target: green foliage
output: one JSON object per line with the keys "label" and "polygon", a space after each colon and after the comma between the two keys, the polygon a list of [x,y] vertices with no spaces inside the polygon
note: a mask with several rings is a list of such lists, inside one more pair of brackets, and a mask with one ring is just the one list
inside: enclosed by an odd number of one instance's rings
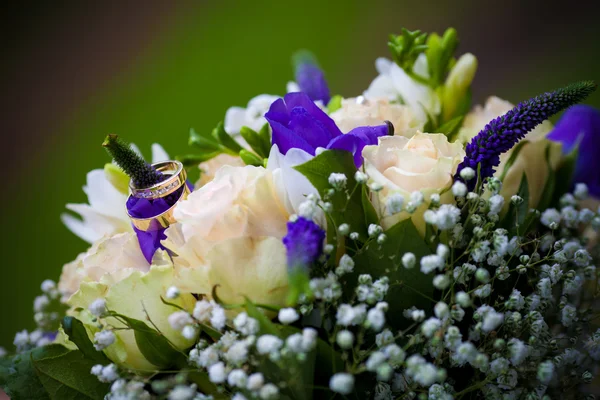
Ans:
{"label": "green foliage", "polygon": [[520,185],[517,194],[522,199],[522,203],[516,204],[511,201],[509,209],[502,222],[501,225],[510,232],[510,235],[525,234],[528,227],[525,223],[527,219],[529,211],[529,186],[526,174],[523,173]]}
{"label": "green foliage", "polygon": [[184,354],[175,349],[165,337],[158,331],[149,327],[145,322],[125,316],[121,314],[111,313],[112,316],[120,320],[134,331],[134,336],[138,347],[141,352],[148,361],[160,368],[166,368],[174,366],[182,366],[186,365],[186,358]]}
{"label": "green foliage", "polygon": [[[367,240],[367,229],[368,225],[365,222],[362,200],[362,192],[354,177],[356,170],[354,163],[352,154],[348,152],[339,150],[329,150],[323,152],[311,160],[294,168],[302,173],[313,185],[319,192],[323,198],[332,204],[333,208],[327,231],[331,231],[335,232],[337,226],[343,223],[347,223],[351,226],[351,230],[359,233],[361,240]],[[328,180],[331,173],[343,173],[347,178],[346,191],[336,191],[331,195],[326,195],[328,191],[331,187]]]}
{"label": "green foliage", "polygon": [[243,148],[225,131],[223,122],[219,122],[217,126],[210,133],[202,131],[200,134],[191,127],[188,141],[189,145],[199,150],[202,153],[198,155],[188,155],[177,158],[186,165],[191,165],[206,161],[223,153],[233,155],[237,155]]}
{"label": "green foliage", "polygon": [[433,305],[432,295],[433,293],[432,276],[422,273],[418,267],[407,269],[401,266],[401,258],[404,253],[411,252],[418,258],[430,254],[430,250],[421,237],[411,220],[407,219],[396,224],[384,232],[388,239],[383,244],[379,244],[375,241],[370,241],[354,255],[355,267],[353,273],[346,278],[350,282],[355,281],[360,274],[370,274],[375,279],[388,275],[390,281],[390,288],[385,300],[389,303],[388,321],[394,328],[400,329],[405,321],[401,318],[403,310],[414,306],[421,309],[430,309]]}
{"label": "green foliage", "polygon": [[94,361],[99,364],[107,364],[109,361],[102,351],[97,351],[90,340],[85,327],[82,322],[75,318],[70,316],[65,316],[62,322],[62,325],[65,332],[69,337],[69,338],[87,358]]}
{"label": "green foliage", "polygon": [[0,385],[10,397],[13,400],[45,399],[56,400],[86,399],[99,400],[103,399],[109,388],[109,384],[103,383],[90,373],[91,369],[97,362],[85,356],[81,351],[69,350],[62,345],[52,344],[19,354],[10,359],[5,359],[0,366]]}
{"label": "green foliage", "polygon": [[516,160],[518,156],[526,144],[530,143],[529,142],[528,140],[521,140],[513,149],[511,155],[505,164],[504,168],[500,177],[500,181],[504,181],[505,178],[508,172]]}
{"label": "green foliage", "polygon": [[539,210],[544,210],[549,207],[552,200],[556,184],[556,174],[553,169],[550,160],[551,143],[548,143],[545,150],[545,160],[547,168],[548,176],[540,198],[540,201],[536,208]]}
{"label": "green foliage", "polygon": [[430,34],[427,40],[425,53],[428,61],[429,77],[429,85],[434,88],[443,84],[446,75],[449,71],[454,60],[453,56],[458,44],[458,37],[455,28],[448,28],[442,37],[434,33]]}
{"label": "green foliage", "polygon": [[242,149],[239,154],[239,155],[242,160],[246,165],[261,166],[263,165],[264,161],[264,159],[259,158],[257,155],[245,149]]}
{"label": "green foliage", "polygon": [[406,71],[412,71],[412,67],[418,56],[427,49],[427,33],[423,33],[419,30],[411,31],[403,27],[401,35],[390,35],[388,43],[388,46],[391,51],[394,61],[402,68]]}
{"label": "green foliage", "polygon": [[[271,146],[270,139],[270,135],[262,135],[248,127],[244,126],[240,129],[240,134],[248,144],[251,148],[259,157],[264,158],[268,158],[270,151]],[[266,131],[268,132],[268,125]]]}
{"label": "green foliage", "polygon": [[462,125],[464,118],[464,114],[454,118],[446,122],[439,127],[436,131],[438,133],[442,133],[449,137],[447,138],[451,143],[452,141]]}
{"label": "green foliage", "polygon": [[577,145],[563,158],[555,173],[556,179],[555,178],[556,185],[554,189],[553,198],[551,204],[554,205],[558,205],[560,197],[569,191],[573,183],[573,181],[579,150]]}
{"label": "green foliage", "polygon": [[342,103],[343,97],[340,95],[334,95],[332,97],[327,105],[327,110],[329,115],[330,114],[336,111],[342,107]]}

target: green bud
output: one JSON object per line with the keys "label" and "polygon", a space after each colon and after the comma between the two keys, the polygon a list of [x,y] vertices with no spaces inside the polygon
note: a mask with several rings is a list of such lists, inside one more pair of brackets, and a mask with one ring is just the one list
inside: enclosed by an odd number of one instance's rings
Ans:
{"label": "green bud", "polygon": [[124,194],[127,195],[129,194],[129,187],[130,177],[121,169],[116,165],[112,163],[107,163],[104,167],[105,176],[115,189]]}
{"label": "green bud", "polygon": [[456,116],[458,111],[465,111],[469,109],[469,104],[465,105],[470,87],[476,73],[478,64],[475,56],[469,52],[460,57],[450,72],[444,84],[442,99],[443,120],[447,121]]}
{"label": "green bud", "polygon": [[240,157],[245,164],[247,165],[262,166],[263,164],[263,159],[258,156],[255,154],[245,149],[242,149],[239,153]]}

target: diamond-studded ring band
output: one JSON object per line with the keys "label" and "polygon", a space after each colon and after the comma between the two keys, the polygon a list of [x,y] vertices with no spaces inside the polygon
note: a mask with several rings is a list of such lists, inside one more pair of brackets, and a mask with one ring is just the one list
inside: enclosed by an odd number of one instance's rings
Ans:
{"label": "diamond-studded ring band", "polygon": [[164,197],[174,192],[186,183],[186,173],[181,162],[177,161],[165,161],[152,164],[155,169],[168,177],[163,181],[147,188],[138,188],[133,185],[133,181],[130,182],[131,195],[138,198],[153,199]]}

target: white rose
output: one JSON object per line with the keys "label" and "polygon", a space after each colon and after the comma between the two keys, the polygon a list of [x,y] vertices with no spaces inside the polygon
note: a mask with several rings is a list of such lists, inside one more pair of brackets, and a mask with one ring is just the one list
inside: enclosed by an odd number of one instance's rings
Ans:
{"label": "white rose", "polygon": [[356,127],[381,125],[387,120],[393,124],[396,135],[411,137],[422,125],[417,120],[409,107],[400,104],[392,103],[386,98],[382,98],[364,99],[359,102],[356,98],[342,99],[342,107],[330,115],[342,132],[348,132]]}
{"label": "white rose", "polygon": [[[554,128],[550,121],[545,121],[527,134],[523,140],[528,142],[523,144],[517,157],[504,178],[501,194],[505,199],[505,209],[508,208],[510,197],[518,192],[523,173],[526,174],[529,186],[529,207],[536,207],[539,202],[548,177],[548,169],[545,159],[546,148],[550,145],[550,164],[552,169],[556,171],[561,159],[562,144],[545,139],[549,132]],[[515,106],[511,103],[492,95],[486,102],[485,106],[476,106],[473,111],[466,116],[463,126],[459,132],[459,141],[466,144],[484,128],[490,121],[506,113]],[[495,176],[500,178],[513,152],[516,146],[500,156],[500,164],[496,169]]]}
{"label": "white rose", "polygon": [[220,285],[217,293],[227,303],[241,303],[247,295],[253,302],[280,305],[284,303],[287,292],[287,276],[286,253],[282,240],[287,231],[286,225],[289,215],[275,188],[272,173],[264,168],[251,166],[239,167],[224,166],[217,171],[214,180],[190,194],[186,200],[178,203],[174,213],[177,223],[170,226],[166,231],[167,239],[162,243],[175,253],[174,261],[177,277],[176,286],[183,291],[210,295],[214,285]]}
{"label": "white rose", "polygon": [[[401,100],[410,107],[412,112],[422,126],[429,120],[428,115],[436,116],[440,114],[441,110],[441,102],[439,97],[432,88],[413,79],[400,67],[392,61],[384,58],[378,58],[376,61],[376,69],[380,74],[370,85],[368,89],[364,92],[364,96],[370,99],[385,97],[393,101]],[[414,65],[413,72],[425,77],[427,69],[427,62],[424,54],[421,54]]]}
{"label": "white rose", "polygon": [[[363,155],[365,162],[365,170],[371,182],[379,183],[383,188],[380,192],[371,194],[374,206],[381,218],[382,226],[386,229],[400,221],[412,217],[413,221],[420,232],[424,234],[425,224],[422,216],[433,193],[439,194],[451,186],[458,166],[465,156],[463,146],[459,143],[449,143],[445,134],[430,134],[418,132],[411,138],[396,136],[380,137],[378,145],[366,146],[363,150]],[[412,215],[405,211],[390,215],[386,209],[386,200],[393,195],[399,194],[405,199],[404,204],[409,203],[411,193],[417,191],[423,194],[425,201]],[[442,202],[449,202],[453,201],[451,192],[447,191],[442,197]]]}
{"label": "white rose", "polygon": [[81,254],[72,262],[64,266],[58,285],[59,290],[65,300],[78,290],[82,282],[99,282],[102,278],[113,283],[123,279],[135,271],[148,272],[150,265],[141,252],[137,236],[132,232],[127,232],[104,238],[97,242],[86,252]]}
{"label": "white rose", "polygon": [[250,100],[246,108],[240,107],[230,107],[226,112],[224,124],[224,128],[226,132],[232,135],[236,135],[239,134],[242,127],[246,126],[256,131],[260,130],[263,125],[267,122],[263,115],[269,110],[272,103],[280,97],[266,94],[262,94],[255,97]]}

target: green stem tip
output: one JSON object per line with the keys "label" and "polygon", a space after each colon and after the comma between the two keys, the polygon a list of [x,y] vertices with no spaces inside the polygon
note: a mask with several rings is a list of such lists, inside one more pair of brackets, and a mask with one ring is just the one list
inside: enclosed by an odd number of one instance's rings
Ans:
{"label": "green stem tip", "polygon": [[113,159],[132,180],[133,184],[139,188],[146,188],[160,182],[164,179],[163,175],[157,171],[132,149],[130,145],[114,134],[108,134],[102,145]]}

